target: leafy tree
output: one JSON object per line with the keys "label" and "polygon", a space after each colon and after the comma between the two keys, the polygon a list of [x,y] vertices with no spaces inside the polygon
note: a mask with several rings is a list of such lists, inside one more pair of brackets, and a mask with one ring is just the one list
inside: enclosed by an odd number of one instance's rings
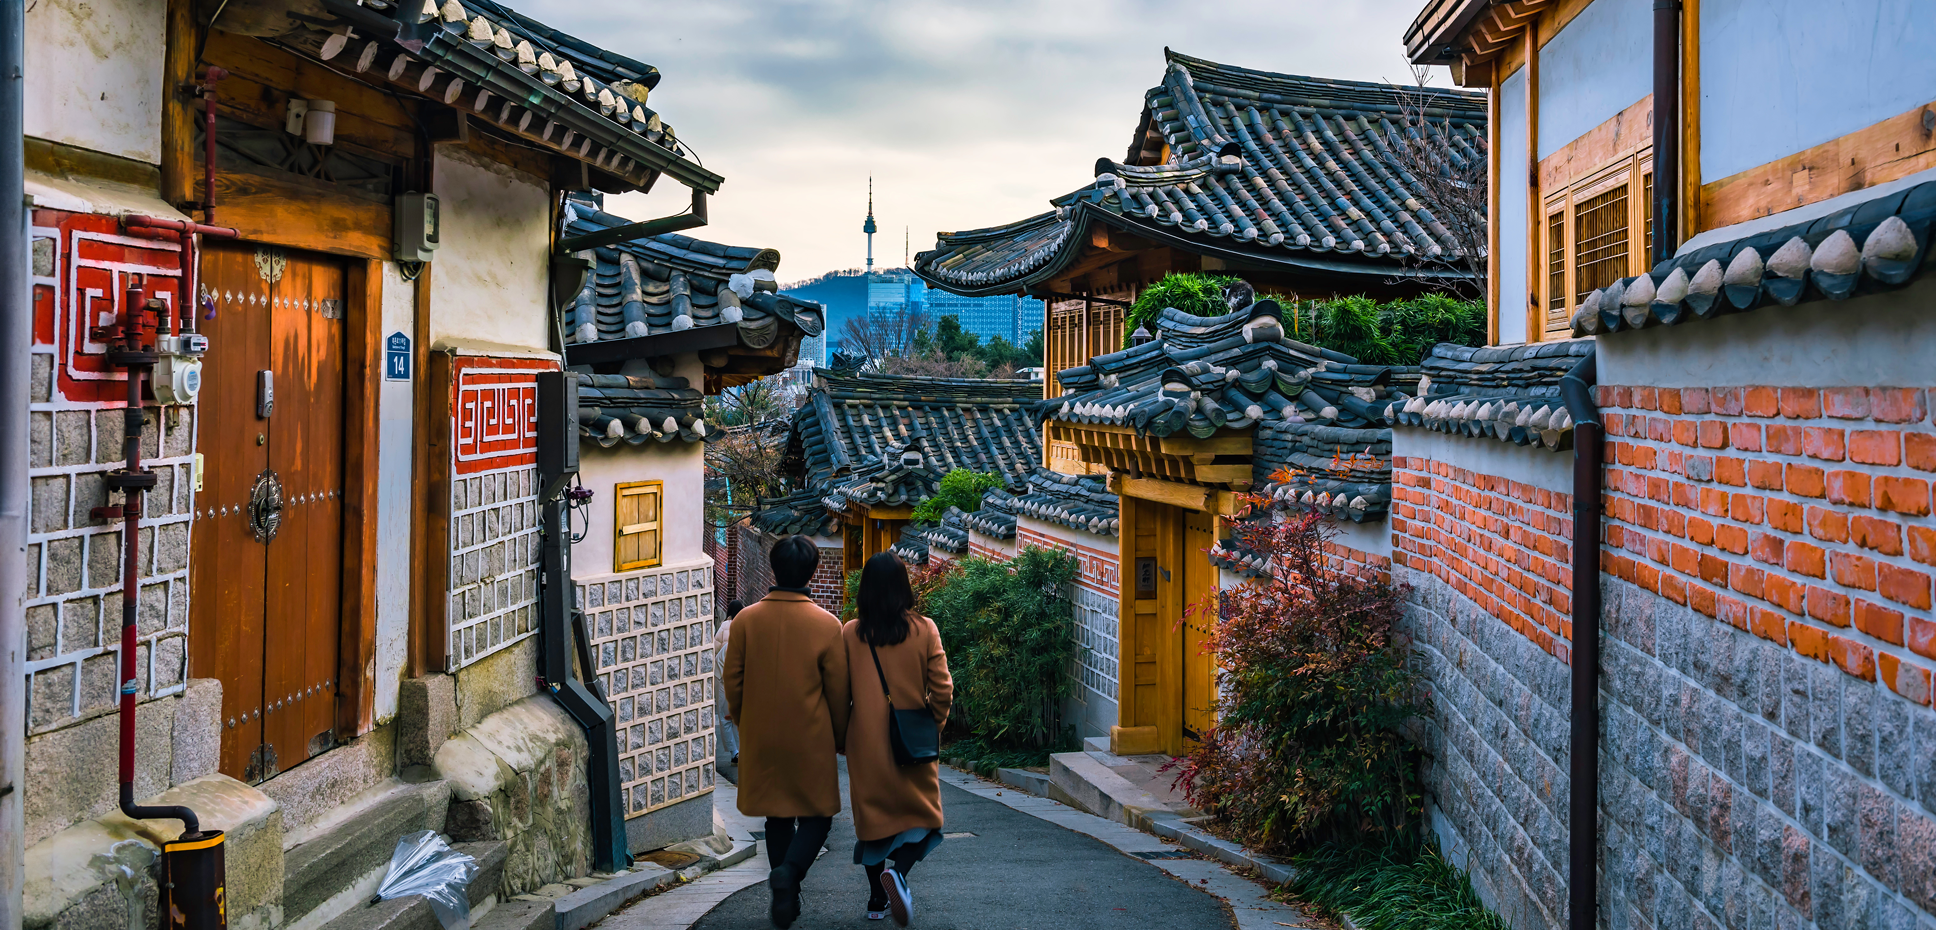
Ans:
{"label": "leafy tree", "polygon": [[992,472],[977,472],[964,468],[955,468],[943,477],[934,496],[924,501],[913,510],[912,519],[918,522],[938,523],[951,505],[969,513],[979,509],[983,496],[987,491],[1002,487],[1004,482],[999,474]]}
{"label": "leafy tree", "polygon": [[1135,331],[1141,326],[1154,334],[1157,319],[1164,308],[1172,308],[1198,316],[1220,316],[1230,311],[1222,293],[1223,287],[1240,279],[1234,277],[1193,273],[1171,273],[1143,291],[1131,307],[1124,324],[1124,346],[1128,347]]}
{"label": "leafy tree", "polygon": [[1040,367],[1043,363],[1045,348],[1043,330],[1039,328],[1031,331],[1028,339],[1020,349],[1027,362],[1023,367]]}

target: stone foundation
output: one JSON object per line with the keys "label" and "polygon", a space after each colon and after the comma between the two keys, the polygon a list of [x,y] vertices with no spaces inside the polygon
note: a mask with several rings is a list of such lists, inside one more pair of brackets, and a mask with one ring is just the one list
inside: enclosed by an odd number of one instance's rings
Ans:
{"label": "stone foundation", "polygon": [[433,764],[437,774],[451,785],[451,798],[445,829],[454,843],[504,839],[509,845],[509,856],[505,864],[503,894],[513,895],[589,874],[591,862],[589,797],[586,788],[588,747],[583,732],[548,695],[536,695],[513,704],[444,742],[436,751]]}

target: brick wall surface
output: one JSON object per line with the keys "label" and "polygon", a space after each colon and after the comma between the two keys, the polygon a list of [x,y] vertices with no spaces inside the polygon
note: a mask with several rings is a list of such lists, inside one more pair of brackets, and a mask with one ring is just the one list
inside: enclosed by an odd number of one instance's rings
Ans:
{"label": "brick wall surface", "polygon": [[[754,603],[765,596],[774,582],[768,553],[778,538],[764,533],[746,523],[734,529],[740,535],[736,544],[738,596],[745,604]],[[843,549],[820,544],[818,567],[808,586],[814,601],[823,608],[838,615],[842,607],[845,593]]]}
{"label": "brick wall surface", "polygon": [[[1754,387],[1695,389],[1601,386],[1607,460],[1604,498],[1600,925],[1614,927],[1793,927],[1936,928],[1936,712],[1931,712],[1929,675],[1936,648],[1929,593],[1936,552],[1930,481],[1936,465],[1929,392],[1922,389]],[[1567,495],[1506,478],[1468,460],[1462,464],[1394,456],[1393,561],[1433,689],[1426,780],[1437,828],[1492,905],[1515,927],[1561,927],[1565,919],[1571,508]]]}

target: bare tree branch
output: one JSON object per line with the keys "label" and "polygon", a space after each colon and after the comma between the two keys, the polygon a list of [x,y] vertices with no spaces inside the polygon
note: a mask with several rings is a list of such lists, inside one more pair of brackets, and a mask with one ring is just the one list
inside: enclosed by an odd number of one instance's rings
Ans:
{"label": "bare tree branch", "polygon": [[1384,135],[1381,153],[1388,169],[1397,175],[1418,204],[1414,219],[1444,245],[1426,248],[1411,242],[1400,260],[1411,266],[1462,271],[1470,277],[1449,289],[1469,297],[1482,292],[1486,280],[1489,200],[1487,155],[1484,137],[1473,138],[1459,130],[1450,116],[1433,116],[1424,87],[1430,79],[1429,68],[1412,66],[1413,87],[1396,87],[1400,124]]}

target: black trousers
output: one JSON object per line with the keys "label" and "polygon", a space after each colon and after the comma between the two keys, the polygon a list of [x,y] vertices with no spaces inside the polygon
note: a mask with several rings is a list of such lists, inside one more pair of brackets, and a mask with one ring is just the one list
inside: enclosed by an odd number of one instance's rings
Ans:
{"label": "black trousers", "polygon": [[830,832],[833,817],[769,818],[765,820],[765,839],[768,849],[769,867],[776,868],[783,864],[789,865],[795,878],[803,879],[816,859]]}

